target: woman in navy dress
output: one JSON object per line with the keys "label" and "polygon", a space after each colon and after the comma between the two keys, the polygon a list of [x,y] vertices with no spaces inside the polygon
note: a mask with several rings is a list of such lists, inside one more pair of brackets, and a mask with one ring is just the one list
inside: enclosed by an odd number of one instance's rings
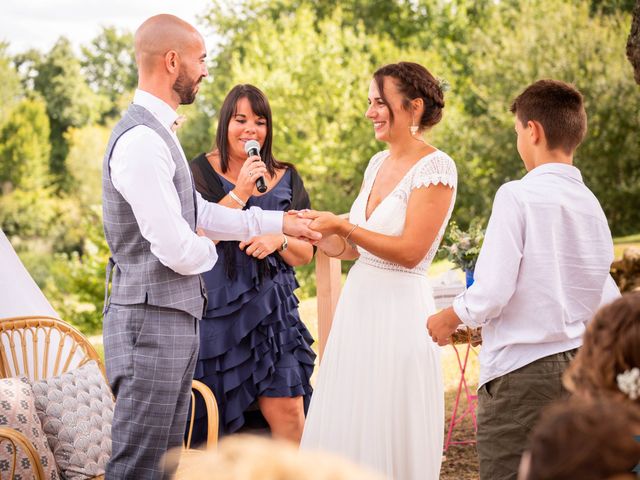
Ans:
{"label": "woman in navy dress", "polygon": [[[315,355],[311,348],[313,339],[299,316],[294,290],[298,287],[293,267],[309,263],[313,255],[313,247],[306,242],[280,234],[255,237],[245,242],[218,242],[218,262],[211,271],[203,274],[208,294],[207,310],[200,324],[200,350],[194,378],[207,384],[215,394],[220,414],[220,435],[237,432],[247,422],[248,410],[261,413],[271,430],[273,436],[299,442],[312,390],[309,380],[313,371]],[[191,163],[196,188],[205,199],[233,208],[259,207],[266,210],[282,210],[309,208],[309,197],[295,168],[290,164],[277,161],[272,152],[272,117],[267,98],[259,89],[251,85],[237,85],[228,94],[221,108],[214,151],[197,156]],[[203,441],[206,434],[206,418],[196,418],[194,442]],[[261,147],[261,155],[247,158],[243,145],[250,140],[257,140]],[[269,189],[262,194],[257,191],[254,181],[261,176],[266,180]]]}

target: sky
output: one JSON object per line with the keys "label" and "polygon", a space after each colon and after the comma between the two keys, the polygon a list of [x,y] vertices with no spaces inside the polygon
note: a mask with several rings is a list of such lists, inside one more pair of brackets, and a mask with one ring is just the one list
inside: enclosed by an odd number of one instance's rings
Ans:
{"label": "sky", "polygon": [[100,33],[102,26],[112,26],[133,31],[147,18],[158,13],[170,13],[176,15],[197,27],[197,16],[202,15],[209,4],[209,0],[0,0],[0,41],[9,41],[9,53],[14,54],[33,48],[46,53],[61,35],[67,36],[79,53],[79,46],[88,43]]}

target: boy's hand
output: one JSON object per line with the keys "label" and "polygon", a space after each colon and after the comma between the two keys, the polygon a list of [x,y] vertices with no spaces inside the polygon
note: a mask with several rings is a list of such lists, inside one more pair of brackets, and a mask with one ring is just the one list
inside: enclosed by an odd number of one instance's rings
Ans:
{"label": "boy's hand", "polygon": [[427,320],[426,327],[433,341],[438,343],[438,345],[443,346],[449,344],[451,340],[451,336],[462,322],[456,314],[452,307],[450,307],[430,316]]}

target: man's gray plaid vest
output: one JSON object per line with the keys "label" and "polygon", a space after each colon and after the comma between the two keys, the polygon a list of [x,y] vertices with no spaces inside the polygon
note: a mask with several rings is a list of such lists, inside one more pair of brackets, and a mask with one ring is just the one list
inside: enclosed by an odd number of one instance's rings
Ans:
{"label": "man's gray plaid vest", "polygon": [[[181,155],[180,148],[165,127],[144,107],[132,104],[112,132],[103,162],[103,222],[106,239],[112,254],[107,269],[107,289],[111,270],[113,275],[109,302],[122,305],[146,304],[184,311],[197,318],[201,318],[206,297],[206,293],[200,275],[183,276],[177,273],[162,264],[150,250],[150,244],[142,235],[135,217],[130,206],[114,186],[111,179],[109,163],[116,142],[127,131],[139,125],[145,125],[160,135],[169,148],[176,167],[173,181],[181,203],[183,217],[195,232],[197,209],[194,184],[190,172]],[[150,181],[145,178],[139,178],[140,182]],[[105,297],[105,309],[108,303]]]}

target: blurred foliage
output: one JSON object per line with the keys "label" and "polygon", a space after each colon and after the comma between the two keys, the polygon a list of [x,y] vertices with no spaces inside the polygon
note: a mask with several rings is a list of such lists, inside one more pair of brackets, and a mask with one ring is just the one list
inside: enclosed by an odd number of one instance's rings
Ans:
{"label": "blurred foliage", "polygon": [[584,93],[589,125],[588,137],[576,153],[575,163],[581,170],[586,183],[601,202],[614,234],[636,233],[640,228],[640,213],[638,199],[640,195],[640,115],[640,95],[624,53],[626,35],[624,25],[631,21],[629,16],[590,17],[588,5],[537,0],[522,1],[517,11],[504,3],[496,7],[489,18],[492,28],[475,32],[472,36],[468,62],[473,73],[463,90],[456,89],[454,95],[462,101],[464,112],[447,141],[452,147],[452,157],[456,159],[461,181],[454,218],[464,225],[477,216],[487,217],[495,191],[504,182],[521,177],[525,171],[515,148],[514,117],[508,110],[511,102],[527,85],[540,78],[555,78],[574,83]]}
{"label": "blurred foliage", "polygon": [[69,146],[69,152],[66,162],[69,172],[69,183],[80,204],[86,207],[101,206],[102,202],[102,166],[105,146],[107,145],[111,132],[111,126],[92,125],[80,128],[70,128],[65,135],[65,139]]}
{"label": "blurred foliage", "polygon": [[109,249],[103,237],[101,207],[96,205],[83,215],[83,242],[82,255],[77,251],[55,255],[54,260],[50,267],[49,275],[45,281],[43,291],[45,295],[62,318],[68,320],[87,334],[97,333],[101,331],[102,326],[105,280],[105,269],[109,256]]}
{"label": "blurred foliage", "polygon": [[103,27],[101,33],[92,40],[88,46],[82,47],[82,58],[81,63],[83,72],[89,85],[94,92],[105,97],[108,101],[108,106],[103,113],[103,121],[108,118],[119,117],[123,96],[128,101],[132,91],[137,86],[137,70],[135,62],[133,33],[126,31],[120,31],[114,27]]}
{"label": "blurred foliage", "polygon": [[8,193],[16,188],[31,191],[40,189],[48,185],[50,147],[49,140],[50,133],[49,120],[46,114],[46,105],[42,100],[35,98],[31,99],[25,98],[16,105],[0,128],[0,157],[2,161],[0,165],[0,184],[4,192]]}
{"label": "blurred foliage", "polygon": [[68,154],[68,145],[65,138],[66,131],[72,127],[81,127],[92,123],[101,118],[108,105],[107,100],[91,90],[81,70],[81,63],[74,53],[70,43],[65,37],[61,37],[47,54],[35,59],[29,73],[33,78],[33,87],[36,92],[40,93],[45,100],[51,128],[51,172],[56,178],[57,183],[63,188],[67,188],[68,171],[65,161]]}
{"label": "blurred foliage", "polygon": [[292,16],[283,16],[277,23],[264,19],[258,20],[252,42],[245,44],[243,56],[233,48],[219,69],[226,72],[223,82],[217,82],[211,92],[214,104],[220,105],[227,92],[233,85],[243,82],[258,85],[268,96],[274,115],[274,154],[281,160],[293,163],[298,168],[315,207],[335,211],[345,212],[359,190],[363,172],[368,160],[380,147],[371,134],[370,123],[365,120],[366,94],[371,78],[371,71],[376,66],[398,56],[399,52],[388,40],[370,41],[361,28],[340,27],[342,11],[336,10],[333,17],[322,20],[314,29],[314,18],[309,8],[303,6]]}
{"label": "blurred foliage", "polygon": [[19,75],[12,64],[11,58],[7,52],[8,44],[5,42],[0,42],[0,78],[2,81],[2,87],[0,90],[0,125],[3,124],[15,105],[20,101],[23,91]]}
{"label": "blurred foliage", "polygon": [[[640,232],[640,93],[624,53],[634,0],[360,0],[211,0],[200,19],[210,48],[210,77],[204,81],[196,104],[180,108],[189,119],[178,133],[188,159],[212,148],[219,108],[228,91],[237,83],[253,83],[268,95],[274,115],[274,153],[278,159],[296,164],[312,197],[313,208],[347,212],[360,187],[363,172],[373,153],[386,147],[374,139],[370,122],[364,118],[371,75],[380,65],[401,60],[419,61],[450,84],[443,121],[427,134],[428,141],[450,154],[458,165],[459,187],[453,218],[462,229],[486,223],[496,189],[503,183],[526,173],[516,151],[510,103],[529,83],[548,76],[574,83],[584,93],[590,130],[574,161],[603,206],[615,235]],[[103,237],[100,212],[102,158],[111,128],[130,100],[136,81],[132,34],[106,25],[77,55],[63,37],[47,52],[29,51],[10,57],[3,42],[0,51],[0,224],[34,277],[61,315],[90,333],[100,328],[107,247]],[[303,297],[315,294],[314,264],[297,269]]]}

